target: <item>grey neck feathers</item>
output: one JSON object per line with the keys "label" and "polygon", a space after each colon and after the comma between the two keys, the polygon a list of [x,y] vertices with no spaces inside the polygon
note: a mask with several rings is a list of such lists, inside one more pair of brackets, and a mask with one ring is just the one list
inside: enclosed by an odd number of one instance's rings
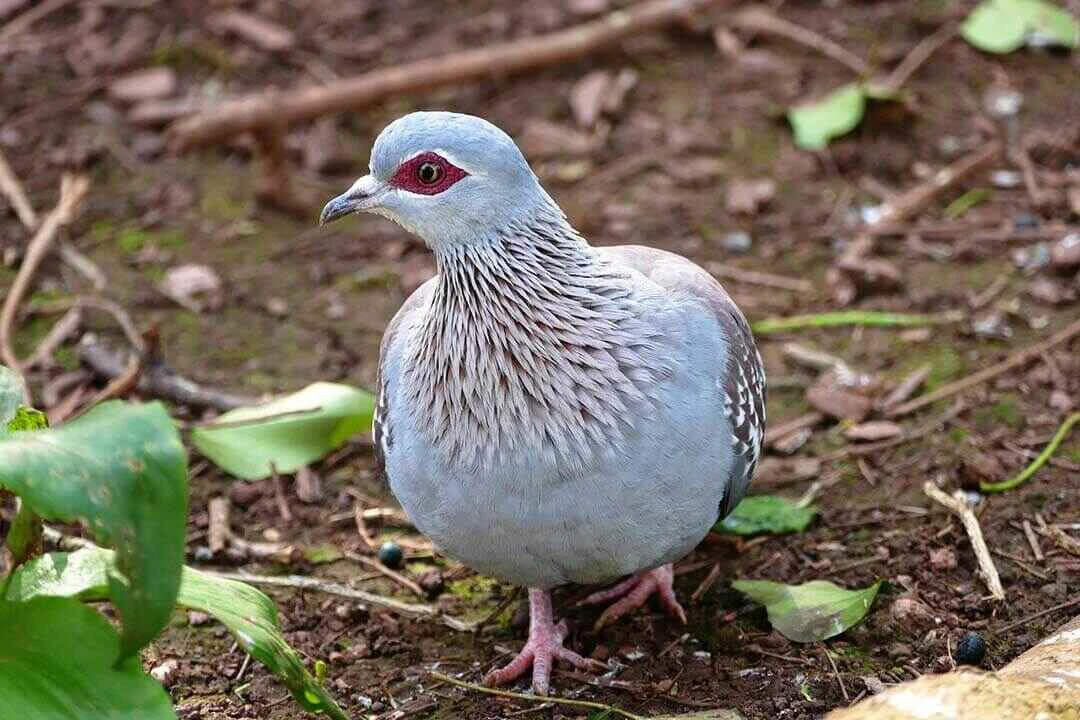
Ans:
{"label": "grey neck feathers", "polygon": [[535,461],[587,466],[598,452],[619,452],[619,442],[652,399],[648,392],[664,368],[659,366],[655,335],[643,323],[626,276],[602,261],[553,206],[495,232],[489,242],[435,249],[440,272],[430,307],[406,359],[406,372],[413,375],[406,384],[418,410],[417,425],[450,462],[476,468],[494,462]]}

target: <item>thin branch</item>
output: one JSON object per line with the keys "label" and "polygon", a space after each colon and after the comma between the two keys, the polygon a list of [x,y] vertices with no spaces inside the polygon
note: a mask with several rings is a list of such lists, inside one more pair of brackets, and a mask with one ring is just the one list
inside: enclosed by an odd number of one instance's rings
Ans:
{"label": "thin branch", "polygon": [[850,69],[857,75],[867,78],[871,73],[871,67],[865,60],[825,37],[809,29],[782,19],[763,7],[749,7],[736,13],[726,21],[730,25],[745,30],[770,34],[785,38],[818,52]]}
{"label": "thin branch", "polygon": [[[137,386],[140,392],[152,397],[164,399],[193,407],[208,407],[223,411],[256,404],[256,399],[235,395],[200,385],[179,375],[160,362],[148,363]],[[94,337],[87,335],[76,347],[77,355],[82,362],[97,374],[109,378],[121,376],[129,366],[129,354],[112,351]]]}
{"label": "thin branch", "polygon": [[72,4],[75,0],[47,0],[32,7],[25,12],[6,23],[0,31],[0,45],[2,45],[18,34],[29,28],[36,22],[50,14],[61,9],[67,5]]}
{"label": "thin branch", "polygon": [[971,508],[964,499],[962,492],[957,491],[951,497],[928,480],[923,488],[925,494],[931,499],[945,507],[959,517],[968,536],[977,560],[980,575],[990,591],[992,597],[997,600],[1005,600],[1005,595],[998,572],[990,555],[977,518]]}
{"label": "thin branch", "polygon": [[22,366],[14,352],[11,343],[18,308],[33,279],[34,274],[53,244],[59,229],[70,222],[89,189],[89,180],[84,176],[64,175],[61,180],[60,197],[56,207],[45,217],[30,243],[17,275],[0,310],[0,359],[18,373]]}
{"label": "thin branch", "polygon": [[0,150],[0,190],[7,198],[22,224],[28,229],[32,230],[37,224],[38,218],[21,184],[8,163],[4,154]]}
{"label": "thin branch", "polygon": [[495,696],[535,703],[553,703],[567,706],[584,708],[603,711],[610,714],[614,714],[632,720],[648,720],[646,717],[634,714],[616,707],[596,702],[555,697],[543,695],[533,695],[501,690],[463,681],[442,673],[431,671],[430,675],[439,680],[461,688]]}
{"label": "thin branch", "polygon": [[1022,472],[1007,480],[995,483],[980,482],[980,490],[984,493],[996,493],[1011,490],[1021,485],[1032,477],[1044,465],[1048,462],[1054,453],[1080,419],[1080,412],[1071,414],[1060,427],[1054,436],[1039,455]]}
{"label": "thin branch", "polygon": [[934,33],[920,41],[888,76],[884,81],[884,85],[894,90],[900,89],[921,66],[935,53],[950,41],[957,33],[957,25],[950,22],[941,27]]}
{"label": "thin branch", "polygon": [[1009,371],[1022,366],[1040,357],[1049,350],[1080,335],[1080,320],[1078,320],[1045,340],[1012,354],[1002,361],[960,380],[948,384],[934,391],[891,409],[886,414],[891,417],[906,415],[993,379]]}
{"label": "thin branch", "polygon": [[294,575],[278,576],[266,576],[238,573],[203,571],[214,576],[264,586],[283,587],[314,591],[355,600],[411,617],[423,617],[436,619],[452,629],[467,632],[472,630],[472,624],[442,614],[438,609],[431,605],[410,603],[364,591],[354,589],[338,583],[314,578]]}
{"label": "thin branch", "polygon": [[799,293],[812,293],[814,288],[813,284],[806,280],[776,274],[757,271],[745,270],[720,263],[711,263],[708,268],[710,273],[719,278],[729,279],[741,283],[791,291]]}
{"label": "thin branch", "polygon": [[1080,605],[1080,595],[1062,603],[1040,611],[1008,624],[994,631],[999,634],[1004,633],[1014,628],[1026,625],[1032,621],[1053,613]]}
{"label": "thin branch", "polygon": [[635,34],[662,28],[710,5],[717,0],[649,0],[638,5],[616,10],[601,18],[556,32],[379,69],[336,82],[249,95],[225,103],[218,107],[178,121],[169,129],[170,143],[174,150],[181,152],[221,142],[235,135],[271,126],[285,127],[332,113],[362,110],[386,99],[496,75],[503,76],[551,66],[586,56]]}

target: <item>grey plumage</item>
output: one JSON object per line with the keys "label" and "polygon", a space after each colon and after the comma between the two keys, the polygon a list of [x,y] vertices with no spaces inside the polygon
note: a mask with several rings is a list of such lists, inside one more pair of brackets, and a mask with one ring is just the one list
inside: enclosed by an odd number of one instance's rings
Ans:
{"label": "grey plumage", "polygon": [[359,211],[379,213],[420,236],[436,256],[439,274],[412,294],[389,324],[381,345],[374,433],[376,453],[393,491],[414,523],[444,551],[481,572],[530,587],[530,633],[525,647],[511,663],[485,677],[493,685],[512,681],[533,666],[533,689],[546,693],[554,659],[588,670],[599,664],[562,647],[567,627],[554,621],[548,589],[567,582],[598,583],[633,574],[616,587],[590,596],[590,603],[620,598],[596,621],[601,625],[640,605],[654,591],[669,614],[686,622],[673,588],[671,562],[688,553],[745,495],[761,449],[765,422],[765,376],[748,323],[717,281],[689,260],[665,251],[635,246],[594,248],[576,231],[542,187],[511,138],[483,119],[449,113],[411,113],[388,126],[374,143],[370,173],[324,207],[323,222]]}

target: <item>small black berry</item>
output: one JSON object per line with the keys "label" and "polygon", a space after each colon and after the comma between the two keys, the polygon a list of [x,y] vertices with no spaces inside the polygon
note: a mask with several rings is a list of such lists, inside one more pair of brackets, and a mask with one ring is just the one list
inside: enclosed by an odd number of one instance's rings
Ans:
{"label": "small black berry", "polygon": [[984,639],[977,632],[969,631],[964,634],[958,643],[954,654],[954,658],[958,664],[977,666],[981,664],[986,654],[986,645]]}
{"label": "small black berry", "polygon": [[380,562],[387,567],[393,569],[397,569],[401,567],[404,559],[402,548],[396,543],[389,541],[382,544],[377,553],[377,557]]}

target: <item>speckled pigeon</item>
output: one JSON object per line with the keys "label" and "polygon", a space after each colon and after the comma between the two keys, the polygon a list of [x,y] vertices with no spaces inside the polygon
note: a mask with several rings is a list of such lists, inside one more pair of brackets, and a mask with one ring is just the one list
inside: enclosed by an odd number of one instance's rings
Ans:
{"label": "speckled pigeon", "polygon": [[323,208],[322,223],[359,211],[380,214],[422,238],[435,255],[439,273],[408,297],[382,338],[374,435],[376,450],[392,489],[412,521],[446,553],[481,572],[528,587],[531,619],[527,645],[509,664],[484,678],[490,684],[504,684],[532,671],[532,689],[546,694],[554,659],[595,670],[600,664],[562,647],[567,625],[554,621],[549,589],[568,583],[623,582],[586,598],[585,603],[616,601],[601,615],[597,628],[643,604],[654,591],[668,612],[685,623],[685,615],[674,594],[672,562],[688,553],[745,495],[761,448],[765,423],[765,376],[747,320],[718,283],[706,271],[679,255],[642,246],[593,247],[571,226],[508,134],[479,117],[445,112],[414,112],[393,122],[376,138],[369,172]]}

